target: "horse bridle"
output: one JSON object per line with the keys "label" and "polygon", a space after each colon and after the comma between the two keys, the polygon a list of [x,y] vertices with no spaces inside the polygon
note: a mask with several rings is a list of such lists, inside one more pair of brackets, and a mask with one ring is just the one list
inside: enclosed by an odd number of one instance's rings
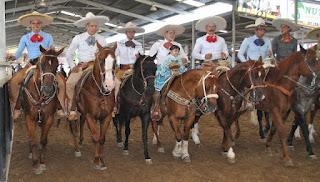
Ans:
{"label": "horse bridle", "polygon": [[[56,77],[56,75],[50,72],[43,72],[42,62],[42,58],[45,57],[58,57],[55,55],[41,55],[39,59],[40,77],[40,90],[39,88],[34,77],[33,76],[33,81],[35,85],[35,87],[39,96],[40,97],[38,101],[35,99],[34,98],[26,87],[23,87],[24,90],[27,95],[34,106],[41,104],[42,106],[45,105],[49,104],[52,101],[56,94],[58,89]],[[49,97],[44,98],[41,94],[43,90],[43,81],[45,76],[51,76],[53,77],[53,81],[54,91]]]}
{"label": "horse bridle", "polygon": [[98,67],[100,76],[100,80],[101,82],[99,85],[94,75],[93,71],[92,70],[92,74],[91,74],[95,84],[99,90],[100,93],[104,96],[110,95],[111,91],[107,90],[104,89],[103,85],[103,81],[104,75],[105,75],[107,71],[112,71],[112,69],[106,70],[105,69],[103,73],[100,63],[100,62],[99,60]]}
{"label": "horse bridle", "polygon": [[155,77],[155,75],[150,75],[146,77],[145,76],[143,70],[143,65],[145,61],[149,56],[146,56],[140,63],[140,71],[143,81],[143,92],[141,93],[134,87],[133,78],[133,74],[131,77],[131,85],[133,89],[137,94],[141,96],[139,103],[139,104],[143,104],[143,101],[145,97],[148,85],[147,84],[147,80],[150,79],[154,79]]}
{"label": "horse bridle", "polygon": [[[205,81],[208,77],[212,77],[214,76],[211,71],[207,71],[207,74],[202,76],[197,85],[197,88],[201,81],[204,97],[202,97],[199,105],[194,101],[189,103],[193,103],[196,107],[202,114],[206,113],[208,108],[209,108],[208,103],[208,99],[212,98],[216,98],[217,99],[219,97],[218,94],[207,94],[205,83]],[[188,97],[188,99],[192,101],[193,100],[191,96],[188,93],[186,89],[183,84],[183,80],[181,76],[180,81],[180,83],[185,93]],[[205,110],[201,109],[201,105],[202,106],[204,105]],[[214,86],[215,88],[215,83]]]}

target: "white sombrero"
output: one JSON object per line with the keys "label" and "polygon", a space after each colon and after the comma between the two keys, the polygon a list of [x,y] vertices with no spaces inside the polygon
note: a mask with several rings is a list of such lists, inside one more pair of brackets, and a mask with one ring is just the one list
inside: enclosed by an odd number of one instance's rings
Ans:
{"label": "white sombrero", "polygon": [[299,26],[289,19],[283,18],[280,18],[273,20],[272,25],[273,23],[273,26],[279,30],[280,30],[281,25],[285,25],[289,27],[290,27],[290,28],[292,32],[295,31],[299,30]]}
{"label": "white sombrero", "polygon": [[315,28],[310,31],[306,34],[306,37],[310,39],[318,39],[317,36],[317,35],[320,36],[320,27],[316,28]]}
{"label": "white sombrero", "polygon": [[181,25],[176,25],[170,24],[172,25],[166,25],[159,29],[159,31],[158,29],[156,33],[159,35],[163,36],[165,32],[170,31],[174,31],[176,35],[182,34],[185,30],[185,28]]}
{"label": "white sombrero", "polygon": [[126,33],[128,31],[133,31],[137,33],[141,33],[145,32],[145,29],[139,27],[133,23],[131,22],[127,22],[129,23],[126,23],[125,27],[117,29],[117,32],[122,33]]}
{"label": "white sombrero", "polygon": [[196,23],[196,29],[202,32],[206,32],[206,27],[208,24],[212,24],[216,25],[216,31],[223,30],[226,28],[227,24],[226,20],[223,18],[219,16],[214,16],[210,17],[204,18],[200,20]]}
{"label": "white sombrero", "polygon": [[27,27],[30,26],[31,21],[35,20],[39,20],[42,24],[44,26],[48,25],[53,22],[53,17],[49,16],[45,14],[40,13],[36,11],[33,12],[22,16],[21,15],[18,19],[18,23],[22,25]]}
{"label": "white sombrero", "polygon": [[89,12],[88,12],[85,17],[75,22],[74,21],[74,25],[80,27],[84,27],[90,22],[94,22],[98,25],[100,26],[105,24],[105,23],[109,21],[109,18],[105,16],[95,16],[93,13]]}
{"label": "white sombrero", "polygon": [[254,24],[247,25],[245,28],[255,28],[261,26],[266,27],[267,26],[264,19],[260,18],[258,18],[256,19]]}

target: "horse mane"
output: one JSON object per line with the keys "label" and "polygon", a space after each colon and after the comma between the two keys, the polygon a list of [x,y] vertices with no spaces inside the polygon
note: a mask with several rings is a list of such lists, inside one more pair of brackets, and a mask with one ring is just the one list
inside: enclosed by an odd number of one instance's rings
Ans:
{"label": "horse mane", "polygon": [[299,51],[292,54],[280,62],[276,67],[272,68],[270,68],[270,71],[268,75],[267,74],[267,79],[269,80],[276,81],[280,80],[283,76],[288,70],[288,69],[294,65],[299,64],[301,60],[302,62],[303,57],[302,56],[302,52]]}

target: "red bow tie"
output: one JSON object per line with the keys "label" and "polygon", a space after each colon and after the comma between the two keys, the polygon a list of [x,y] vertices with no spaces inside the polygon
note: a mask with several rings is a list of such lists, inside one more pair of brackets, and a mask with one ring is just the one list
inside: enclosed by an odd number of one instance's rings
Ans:
{"label": "red bow tie", "polygon": [[207,36],[206,40],[208,41],[206,42],[213,43],[217,41],[217,37],[215,36]]}
{"label": "red bow tie", "polygon": [[167,49],[169,49],[173,44],[171,42],[167,42],[164,44],[162,45]]}
{"label": "red bow tie", "polygon": [[42,42],[43,41],[43,37],[42,36],[38,34],[35,34],[30,38],[31,42],[35,43],[36,42]]}

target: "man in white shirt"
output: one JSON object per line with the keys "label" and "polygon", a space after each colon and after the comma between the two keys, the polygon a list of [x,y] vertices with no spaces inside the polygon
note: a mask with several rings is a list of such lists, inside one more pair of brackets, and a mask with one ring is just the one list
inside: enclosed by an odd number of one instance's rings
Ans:
{"label": "man in white shirt", "polygon": [[[77,27],[86,27],[86,32],[75,36],[72,41],[66,53],[67,61],[70,67],[71,72],[68,78],[67,83],[67,88],[66,88],[68,99],[68,111],[70,111],[68,118],[70,120],[76,120],[77,118],[76,105],[74,95],[75,91],[75,87],[82,75],[83,71],[87,66],[87,63],[95,59],[95,54],[98,50],[96,42],[98,42],[102,47],[106,47],[106,42],[105,38],[97,33],[99,27],[108,21],[108,18],[105,16],[96,16],[90,12],[86,14],[86,17],[79,20],[74,23]],[[76,49],[78,52],[78,56],[79,62],[77,67],[76,64],[73,60]]]}
{"label": "man in white shirt", "polygon": [[208,62],[213,61],[211,62],[215,62],[221,59],[226,59],[228,56],[228,50],[224,38],[221,37],[215,34],[216,31],[223,30],[226,28],[227,23],[225,19],[221,17],[217,16],[212,16],[214,17],[209,17],[199,20],[196,25],[196,29],[202,32],[206,32],[207,34],[197,39],[192,53],[193,58],[199,61],[199,63],[203,61]]}
{"label": "man in white shirt", "polygon": [[[119,66],[116,70],[115,89],[115,97],[117,102],[117,97],[120,85],[124,74],[128,71],[132,69],[134,64],[139,56],[144,54],[142,46],[142,44],[134,39],[135,33],[143,33],[145,30],[142,28],[138,27],[134,24],[132,22],[128,22],[123,28],[118,28],[117,32],[126,34],[126,39],[117,42],[117,47],[115,51],[115,55],[117,56],[119,62]],[[115,112],[116,112],[118,108],[117,103],[116,105]]]}
{"label": "man in white shirt", "polygon": [[155,56],[153,55],[157,54],[155,61],[156,64],[159,65],[163,62],[165,58],[169,53],[169,49],[172,45],[176,45],[180,47],[180,55],[182,58],[183,63],[186,64],[188,63],[188,59],[180,43],[174,41],[176,36],[182,34],[185,30],[185,28],[181,25],[166,25],[158,30],[156,33],[159,35],[164,36],[164,40],[159,40],[153,44],[151,48],[150,47],[149,55],[151,56]]}

